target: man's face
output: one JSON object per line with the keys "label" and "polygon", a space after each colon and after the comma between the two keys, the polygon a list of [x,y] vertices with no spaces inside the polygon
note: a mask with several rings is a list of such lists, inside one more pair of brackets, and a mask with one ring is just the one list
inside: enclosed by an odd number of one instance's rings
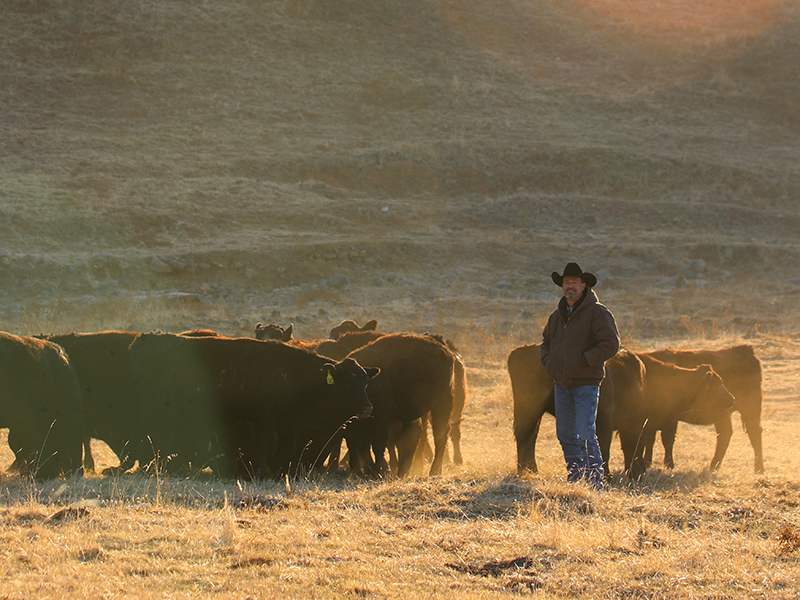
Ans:
{"label": "man's face", "polygon": [[586,285],[580,277],[568,277],[563,278],[562,286],[563,294],[566,299],[568,304],[572,306],[580,299],[585,289]]}

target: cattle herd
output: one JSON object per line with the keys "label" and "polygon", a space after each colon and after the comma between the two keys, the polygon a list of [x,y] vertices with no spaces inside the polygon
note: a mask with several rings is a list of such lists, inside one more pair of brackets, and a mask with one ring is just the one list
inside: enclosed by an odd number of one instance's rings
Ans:
{"label": "cattle herd", "polygon": [[[454,464],[462,464],[461,423],[467,397],[465,362],[453,342],[433,333],[380,333],[374,320],[361,327],[349,320],[331,329],[330,339],[300,340],[293,338],[293,327],[256,324],[254,338],[230,338],[202,329],[175,334],[116,331],[25,337],[0,332],[0,428],[8,428],[8,443],[16,458],[10,469],[26,476],[46,478],[95,470],[90,439],[103,440],[119,459],[119,466],[108,470],[123,472],[135,467],[173,473],[209,472],[218,477],[252,479],[312,472],[347,472],[358,476],[421,475],[427,459],[431,476],[440,474],[449,457],[447,444],[452,443]],[[749,345],[714,351],[659,351],[635,353],[624,350],[607,363],[598,409],[597,431],[606,471],[614,431],[618,432],[627,477],[640,477],[651,464],[656,432],[661,431],[666,467],[674,467],[673,448],[678,421],[716,426],[717,438],[711,469],[718,468],[731,441],[731,411],[738,411],[755,452],[755,471],[764,471],[761,443],[761,364]],[[553,383],[539,360],[539,345],[516,347],[507,358],[514,399],[513,431],[516,440],[518,471],[537,471],[535,447],[543,413],[554,413]],[[428,427],[432,430],[433,448],[428,441]]]}

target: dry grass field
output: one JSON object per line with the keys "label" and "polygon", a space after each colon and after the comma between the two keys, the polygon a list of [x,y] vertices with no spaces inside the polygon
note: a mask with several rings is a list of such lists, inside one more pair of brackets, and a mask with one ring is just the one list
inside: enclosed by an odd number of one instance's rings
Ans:
{"label": "dry grass field", "polygon": [[[32,482],[4,473],[13,456],[0,438],[0,598],[220,597],[496,598],[523,595],[545,598],[800,598],[800,463],[797,440],[800,412],[800,6],[795,0],[722,1],[644,0],[335,0],[130,0],[3,0],[0,8],[0,330],[27,335],[116,328],[175,331],[207,326],[228,335],[250,336],[256,322],[294,323],[297,337],[319,337],[343,318],[378,319],[381,330],[439,331],[455,341],[465,357],[470,391],[463,426],[464,466],[447,466],[443,477],[365,482],[313,473],[284,482],[242,482],[164,477],[155,470],[117,476]],[[635,350],[667,346],[689,348],[752,344],[764,365],[764,474],[752,474],[753,451],[735,415],[735,433],[720,472],[707,471],[714,444],[713,427],[679,426],[674,471],[655,463],[642,482],[617,481],[601,494],[568,484],[551,417],[544,417],[538,475],[516,477],[507,355],[517,345],[536,342],[559,293],[548,275],[572,259],[599,276],[598,296],[616,315],[625,345]],[[621,452],[614,441],[611,470],[621,471]],[[101,464],[113,464],[113,456],[97,442]]]}

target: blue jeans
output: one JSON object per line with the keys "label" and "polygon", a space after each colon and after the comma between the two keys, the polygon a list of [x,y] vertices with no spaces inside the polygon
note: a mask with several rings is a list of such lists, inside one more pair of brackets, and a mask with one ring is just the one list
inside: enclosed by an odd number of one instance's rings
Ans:
{"label": "blue jeans", "polygon": [[603,489],[603,461],[596,434],[595,423],[597,414],[599,395],[599,386],[582,386],[566,388],[555,385],[555,409],[557,437],[561,445],[567,466],[569,483],[576,482],[582,478],[595,489]]}

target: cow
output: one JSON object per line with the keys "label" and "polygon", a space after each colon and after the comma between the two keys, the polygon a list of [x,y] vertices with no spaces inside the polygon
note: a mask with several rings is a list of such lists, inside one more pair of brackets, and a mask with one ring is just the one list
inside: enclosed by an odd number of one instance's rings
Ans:
{"label": "cow", "polygon": [[[720,350],[676,350],[668,349],[646,352],[645,355],[684,367],[694,367],[700,364],[709,364],[722,379],[727,389],[735,397],[735,409],[740,413],[743,426],[748,436],[754,451],[754,471],[761,474],[764,470],[762,443],[761,411],[762,407],[762,371],[761,364],[751,345],[740,345]],[[712,468],[718,468],[726,452],[732,433],[732,425],[720,424],[722,428],[718,430],[717,446]],[[672,452],[677,425],[676,421],[662,429],[661,436],[665,451],[665,465],[673,467]],[[647,452],[652,458],[652,447]]]}
{"label": "cow", "polygon": [[[455,381],[453,407],[451,412],[449,437],[453,444],[453,460],[455,464],[463,464],[463,456],[461,450],[461,423],[467,395],[467,387],[465,365],[462,357],[452,340],[445,340],[441,334],[431,334],[426,332],[424,335],[446,346],[454,355],[454,377]],[[335,360],[339,360],[356,350],[387,334],[371,330],[344,333],[338,339],[324,341],[317,347],[316,352],[321,355]],[[429,422],[429,415],[424,415],[419,424],[421,433],[420,443],[415,454],[413,469],[414,474],[422,474],[424,459],[433,460],[433,452],[428,441],[427,431]],[[341,441],[334,439],[329,446],[329,466],[332,470],[338,467],[338,457]],[[396,473],[398,466],[397,456],[394,447],[395,429],[390,434],[389,449],[390,465]],[[444,460],[448,460],[446,450]],[[416,436],[412,430],[411,435]]]}
{"label": "cow", "polygon": [[11,469],[36,478],[50,478],[69,473],[82,473],[81,456],[83,425],[83,412],[80,392],[75,372],[62,348],[46,340],[0,332],[0,428],[8,428],[8,443],[16,458]]}
{"label": "cow", "polygon": [[271,322],[265,326],[260,322],[255,325],[255,338],[259,340],[269,340],[269,339],[287,342],[293,339],[293,324],[291,324],[286,328]]}
{"label": "cow", "polygon": [[[669,441],[673,441],[678,420],[693,424],[714,424],[717,434],[716,450],[710,464],[711,471],[718,469],[732,434],[731,413],[735,405],[735,399],[711,365],[706,364],[688,368],[662,361],[650,354],[638,354],[639,358],[643,361],[646,371],[645,393],[647,422],[642,435],[642,451],[646,462],[650,465],[656,431],[661,430],[665,448],[665,466],[673,468],[672,446]],[[664,437],[664,429],[672,434]]]}
{"label": "cow", "polygon": [[[609,462],[611,441],[614,430],[618,430],[624,457],[624,474],[637,479],[645,470],[645,463],[637,454],[637,446],[644,423],[644,367],[637,357],[629,352],[623,350],[606,363],[606,376],[600,387],[596,428],[606,479],[611,477]],[[517,467],[519,474],[525,471],[538,472],[535,453],[536,443],[542,418],[545,412],[555,415],[554,382],[540,361],[540,346],[535,344],[518,347],[509,354],[507,364],[512,386],[514,409],[513,429],[517,448]]]}
{"label": "cow", "polygon": [[372,330],[349,332],[343,334],[336,339],[323,340],[318,343],[314,349],[315,352],[323,356],[336,360],[340,360],[355,350],[368,344],[385,335],[384,333]]}
{"label": "cow", "polygon": [[375,331],[377,328],[377,320],[372,319],[363,325],[365,326],[360,327],[353,320],[344,320],[338,325],[332,328],[330,332],[330,339],[335,340],[339,339],[340,336],[346,333],[354,332]]}
{"label": "cow", "polygon": [[141,442],[141,436],[136,427],[141,414],[127,349],[139,333],[124,331],[102,331],[90,333],[73,333],[46,336],[48,340],[65,349],[76,372],[82,399],[84,424],[83,445],[84,449],[83,466],[85,471],[90,472],[95,469],[91,448],[91,438],[99,439],[106,443],[119,459],[119,467],[108,468],[108,472],[122,472],[134,466],[137,452],[131,445]]}
{"label": "cow", "polygon": [[131,343],[129,353],[142,409],[139,430],[149,444],[149,454],[139,454],[140,463],[149,459],[171,472],[209,468],[220,477],[255,478],[285,474],[300,462],[307,447],[323,443],[350,419],[367,416],[372,408],[366,393],[367,382],[379,373],[379,368],[363,368],[353,359],[334,362],[308,351],[277,341],[262,341],[249,338],[187,337],[168,334],[143,334]]}
{"label": "cow", "polygon": [[378,367],[382,372],[368,384],[367,392],[373,405],[373,412],[370,419],[355,422],[348,426],[345,433],[349,452],[351,473],[361,474],[370,449],[374,457],[374,470],[380,476],[388,472],[385,454],[389,441],[389,433],[393,423],[399,423],[400,433],[397,439],[403,442],[398,449],[398,476],[403,477],[409,473],[421,433],[419,419],[429,412],[434,439],[434,455],[429,475],[441,475],[453,403],[454,373],[455,357],[447,347],[428,336],[406,333],[385,335],[348,355],[366,367]]}
{"label": "cow", "polygon": [[[432,338],[445,346],[454,354],[454,386],[453,407],[451,412],[449,437],[453,445],[453,462],[457,465],[463,464],[463,456],[461,450],[461,423],[463,419],[463,413],[466,403],[468,390],[466,376],[466,369],[463,357],[453,341],[438,334],[425,333]],[[415,456],[414,471],[421,473],[424,459],[432,459],[432,453],[427,435],[429,416],[427,415],[422,418],[421,425],[423,433],[422,442],[418,448]],[[446,451],[444,461],[448,460]]]}

